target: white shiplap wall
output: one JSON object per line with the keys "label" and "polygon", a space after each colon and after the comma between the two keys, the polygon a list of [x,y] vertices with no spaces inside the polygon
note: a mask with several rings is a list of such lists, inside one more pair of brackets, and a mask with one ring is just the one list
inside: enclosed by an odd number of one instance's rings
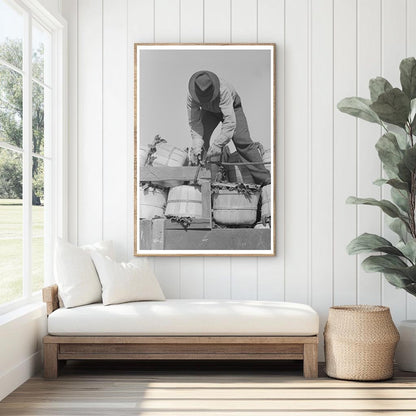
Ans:
{"label": "white shiplap wall", "polygon": [[365,231],[384,232],[383,218],[375,208],[346,206],[347,195],[380,196],[380,190],[370,184],[380,175],[380,165],[373,147],[380,132],[376,126],[360,122],[337,111],[335,105],[343,97],[359,94],[366,96],[368,79],[379,74],[398,84],[398,65],[401,58],[416,53],[416,29],[411,18],[416,12],[416,0],[120,0],[63,0],[63,12],[69,23],[70,82],[70,185],[70,239],[80,244],[102,239],[114,239],[120,259],[131,259],[133,245],[133,42],[273,42],[277,44],[277,229],[278,255],[274,258],[159,258],[154,260],[155,270],[168,297],[205,298],[272,299],[305,302],[318,310],[324,323],[328,307],[333,304],[356,303],[381,303],[391,306],[395,320],[416,317],[416,301],[385,283],[378,274],[368,275],[360,270],[359,259],[346,255],[345,246],[357,234]]}

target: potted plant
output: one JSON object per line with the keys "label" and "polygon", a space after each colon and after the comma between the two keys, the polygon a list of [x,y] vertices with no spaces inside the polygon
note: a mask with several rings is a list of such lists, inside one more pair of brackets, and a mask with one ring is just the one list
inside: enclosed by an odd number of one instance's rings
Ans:
{"label": "potted plant", "polygon": [[[416,296],[416,223],[415,216],[416,194],[416,58],[406,58],[400,62],[400,76],[401,88],[394,88],[386,79],[379,77],[369,80],[370,98],[348,97],[338,102],[338,109],[343,112],[370,122],[379,124],[384,131],[375,146],[386,176],[373,182],[378,186],[389,186],[391,191],[391,200],[384,199],[380,200],[369,198],[349,197],[346,203],[367,205],[379,207],[389,218],[389,227],[398,237],[398,241],[394,244],[383,237],[375,234],[364,233],[350,242],[347,248],[348,254],[373,253],[362,262],[363,269],[368,272],[381,272],[389,283]],[[396,355],[401,369],[405,370],[416,371],[416,321],[403,321],[400,325],[401,341]]]}

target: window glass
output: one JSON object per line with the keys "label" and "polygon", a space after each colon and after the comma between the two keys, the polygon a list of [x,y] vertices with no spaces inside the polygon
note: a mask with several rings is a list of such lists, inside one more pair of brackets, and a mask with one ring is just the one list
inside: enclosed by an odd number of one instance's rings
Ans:
{"label": "window glass", "polygon": [[37,157],[33,157],[32,168],[32,291],[38,291],[43,287],[44,273],[44,217],[45,219],[44,210],[45,203],[44,192],[44,163],[43,159]]}
{"label": "window glass", "polygon": [[[0,311],[9,310],[10,306],[2,305],[20,298],[22,302],[31,300],[31,292],[38,292],[44,285],[44,276],[52,277],[51,252],[54,229],[53,224],[54,208],[51,203],[52,194],[52,169],[54,165],[51,142],[53,121],[52,102],[55,92],[51,74],[52,64],[52,36],[56,26],[51,22],[52,31],[46,29],[40,18],[48,22],[47,16],[37,9],[31,10],[30,2],[11,0],[0,0]],[[23,113],[23,109],[29,109],[31,114]],[[23,181],[26,188],[23,194]],[[26,66],[33,68],[26,71]]]}
{"label": "window glass", "polygon": [[23,13],[14,7],[12,2],[4,0],[0,0],[0,14],[1,18],[0,31],[0,58],[10,64],[22,70],[23,60],[23,56],[22,52],[23,46],[24,24],[24,18]]}
{"label": "window glass", "polygon": [[44,87],[33,81],[32,86],[32,151],[37,154],[44,155],[45,121],[45,96]]}
{"label": "window glass", "polygon": [[22,195],[22,155],[16,152],[6,149],[0,148],[0,304],[14,300],[22,296],[23,292],[22,286],[23,268],[23,218]]}
{"label": "window glass", "polygon": [[23,115],[23,95],[22,82],[23,82],[21,74],[2,65],[0,65],[0,142],[6,142],[20,148],[22,147],[23,137],[23,127],[22,123]]}
{"label": "window glass", "polygon": [[32,77],[48,85],[50,84],[50,68],[48,64],[50,60],[49,60],[51,44],[51,37],[50,33],[34,20],[32,22]]}

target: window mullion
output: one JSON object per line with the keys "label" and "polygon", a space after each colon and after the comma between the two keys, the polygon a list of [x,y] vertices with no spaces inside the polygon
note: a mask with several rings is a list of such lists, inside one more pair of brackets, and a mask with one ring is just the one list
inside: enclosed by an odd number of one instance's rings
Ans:
{"label": "window mullion", "polygon": [[30,297],[32,292],[32,191],[32,76],[32,18],[30,13],[25,13],[25,25],[23,49],[23,66],[24,70],[23,87],[23,294],[25,298]]}

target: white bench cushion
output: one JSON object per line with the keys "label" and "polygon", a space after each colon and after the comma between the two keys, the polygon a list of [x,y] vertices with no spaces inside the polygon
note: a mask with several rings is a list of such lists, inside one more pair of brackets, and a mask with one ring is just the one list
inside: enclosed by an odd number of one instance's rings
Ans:
{"label": "white bench cushion", "polygon": [[139,336],[143,335],[162,336],[206,336],[210,335],[261,336],[265,335],[298,336],[307,336],[319,334],[319,321],[318,314],[309,306],[302,304],[284,302],[262,301],[214,300],[205,299],[201,300],[182,300],[170,299],[162,302],[155,301],[137,302],[105,306],[101,303],[87,305],[69,309],[62,308],[55,311],[48,317],[48,332],[52,335],[88,335]]}

